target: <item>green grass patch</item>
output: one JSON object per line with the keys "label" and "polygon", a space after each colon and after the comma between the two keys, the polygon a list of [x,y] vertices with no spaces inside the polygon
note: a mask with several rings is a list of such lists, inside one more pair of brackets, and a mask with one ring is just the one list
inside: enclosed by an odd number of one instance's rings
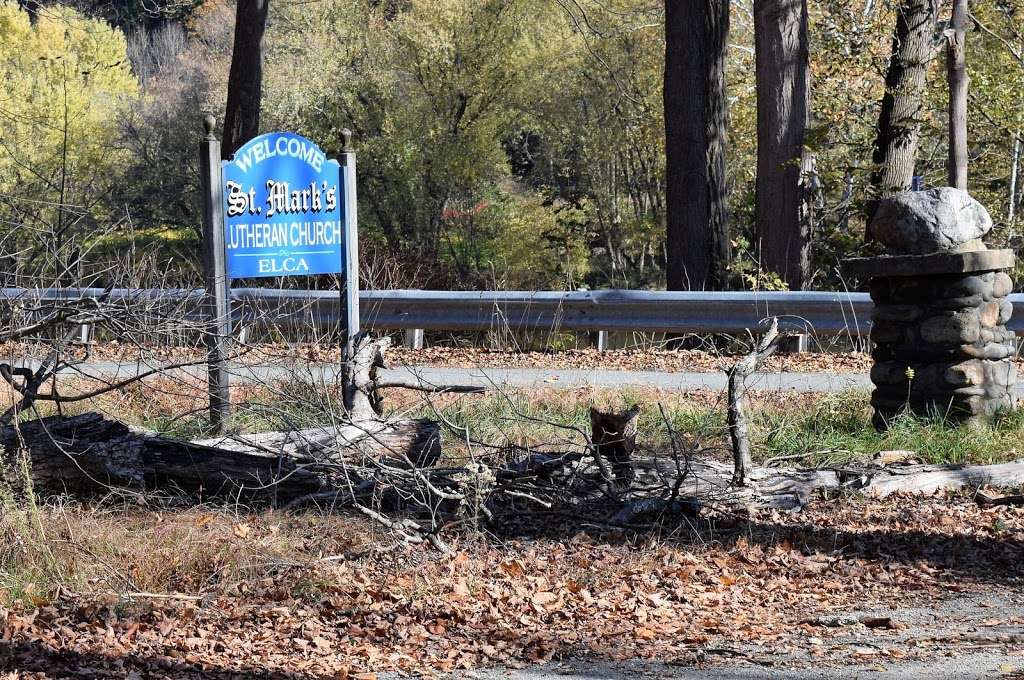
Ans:
{"label": "green grass patch", "polygon": [[882,450],[906,450],[915,452],[923,461],[930,463],[991,463],[1019,458],[1019,444],[1024,436],[1024,412],[1019,410],[999,415],[985,426],[959,426],[940,411],[923,417],[904,413],[891,422],[887,430],[879,432],[871,424],[869,398],[865,392],[823,396],[812,405],[801,409],[763,408],[756,413],[755,453],[761,458],[809,454],[804,463],[823,465],[839,465],[868,458]]}
{"label": "green grass patch", "polygon": [[[385,402],[393,416],[438,419],[446,426],[446,450],[456,459],[468,453],[479,456],[498,452],[509,445],[531,448],[578,448],[585,445],[590,426],[588,407],[593,404],[602,409],[625,409],[635,403],[642,406],[638,427],[638,443],[651,451],[666,451],[670,447],[669,430],[727,459],[729,444],[724,398],[657,395],[644,391],[590,392],[510,390],[503,392],[404,401],[389,394]],[[872,427],[869,396],[865,391],[832,395],[760,394],[750,400],[752,444],[758,462],[785,456],[802,465],[841,465],[868,460],[881,450],[909,450],[928,463],[992,463],[1018,458],[1024,435],[1024,411],[1005,412],[984,426],[963,427],[938,412],[923,418],[907,414],[897,417],[883,433]],[[231,429],[236,432],[300,429],[336,422],[342,410],[337,389],[295,380],[261,388],[235,402]],[[172,409],[154,409],[141,416],[118,416],[176,438],[191,439],[208,436],[207,415],[204,408],[182,415]]]}

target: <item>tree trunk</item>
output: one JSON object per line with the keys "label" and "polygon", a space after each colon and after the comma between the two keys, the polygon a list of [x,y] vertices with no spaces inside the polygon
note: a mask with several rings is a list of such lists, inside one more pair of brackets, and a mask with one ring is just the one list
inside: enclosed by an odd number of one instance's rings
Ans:
{"label": "tree trunk", "polygon": [[222,149],[222,158],[228,160],[236,150],[258,134],[261,102],[263,39],[270,0],[238,0],[232,57],[229,74]]}
{"label": "tree trunk", "polygon": [[803,188],[802,173],[807,164],[804,147],[808,118],[810,88],[808,34],[808,18],[806,0],[754,0],[757,109],[756,226],[763,270],[778,274],[787,284],[790,290],[802,290],[809,275],[810,209],[803,204],[811,197]]}
{"label": "tree trunk", "polygon": [[754,350],[736,363],[728,372],[728,405],[727,416],[734,461],[732,484],[739,487],[746,485],[748,471],[752,468],[752,458],[748,427],[749,418],[746,405],[746,381],[760,366],[763,361],[774,353],[777,347],[778,333],[778,319],[774,318],[768,332],[761,338]]}
{"label": "tree trunk", "polygon": [[1017,201],[1017,189],[1019,174],[1019,160],[1021,148],[1021,133],[1019,130],[1014,136],[1011,158],[1011,167],[1009,189],[1008,224],[1012,227],[1015,220]]}
{"label": "tree trunk", "polygon": [[729,255],[725,161],[727,110],[725,68],[729,27],[729,0],[665,0],[665,34],[664,109],[666,144],[666,249],[667,289],[672,290],[721,289],[726,287]]}
{"label": "tree trunk", "polygon": [[891,55],[887,71],[873,156],[873,169],[871,177],[871,193],[868,204],[868,226],[866,240],[871,241],[870,221],[880,197],[909,189],[912,183],[927,65],[934,53],[934,34],[937,17],[937,0],[903,0],[898,10]]}
{"label": "tree trunk", "polygon": [[160,489],[204,496],[236,495],[250,500],[272,498],[282,501],[332,488],[331,476],[339,476],[348,481],[369,478],[380,465],[400,468],[432,466],[440,454],[439,425],[429,420],[368,421],[294,431],[241,435],[192,442],[180,441],[137,430],[92,412],[74,417],[49,417],[0,430],[0,448],[5,463],[0,476],[17,488],[24,477],[21,466],[11,464],[25,456],[35,489],[51,493],[101,493],[114,486],[140,491]]}
{"label": "tree trunk", "polygon": [[966,27],[968,11],[968,0],[954,0],[950,32],[947,45],[947,70],[949,90],[948,124],[949,131],[948,181],[950,186],[963,190],[967,190],[967,168],[968,160],[967,137],[967,104],[969,79],[966,71],[965,56]]}

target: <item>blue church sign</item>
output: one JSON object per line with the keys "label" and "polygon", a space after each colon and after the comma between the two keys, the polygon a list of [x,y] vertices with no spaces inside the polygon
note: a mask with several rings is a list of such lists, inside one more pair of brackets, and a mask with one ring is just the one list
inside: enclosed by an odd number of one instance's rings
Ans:
{"label": "blue church sign", "polygon": [[231,160],[222,162],[226,266],[228,278],[243,278],[342,273],[345,267],[345,188],[339,163],[327,158],[318,146],[302,136],[286,132],[264,134],[253,139],[237,150]]}

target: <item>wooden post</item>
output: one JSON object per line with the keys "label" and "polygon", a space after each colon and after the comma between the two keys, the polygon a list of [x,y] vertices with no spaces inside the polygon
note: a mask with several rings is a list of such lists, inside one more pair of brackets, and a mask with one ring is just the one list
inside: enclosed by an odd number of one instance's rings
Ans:
{"label": "wooden post", "polygon": [[200,170],[203,200],[203,258],[206,312],[209,323],[206,339],[208,363],[209,407],[211,428],[218,434],[225,430],[230,416],[230,385],[226,362],[228,351],[227,346],[231,333],[231,321],[228,300],[228,284],[225,265],[224,216],[222,208],[222,183],[220,143],[214,134],[215,118],[207,113],[204,117],[205,135],[200,144]]}
{"label": "wooden post", "polygon": [[344,144],[341,163],[344,194],[345,282],[346,346],[346,356],[351,356],[354,349],[354,340],[360,331],[359,290],[359,278],[356,173],[356,160],[351,141],[352,132],[343,128],[342,133]]}
{"label": "wooden post", "polygon": [[790,335],[781,336],[778,342],[778,350],[780,354],[798,354],[807,353],[810,348],[810,336],[805,333],[798,333]]}

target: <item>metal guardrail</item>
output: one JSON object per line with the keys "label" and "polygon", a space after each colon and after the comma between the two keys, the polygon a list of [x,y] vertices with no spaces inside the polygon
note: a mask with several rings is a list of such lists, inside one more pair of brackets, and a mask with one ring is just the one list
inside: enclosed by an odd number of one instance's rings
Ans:
{"label": "metal guardrail", "polygon": [[[505,329],[516,331],[624,331],[682,333],[740,333],[757,327],[763,319],[778,315],[783,326],[821,335],[865,336],[869,333],[872,304],[867,293],[821,292],[680,292],[624,290],[575,291],[571,292],[376,290],[360,292],[362,327],[377,330],[483,331]],[[241,325],[265,323],[282,327],[336,326],[342,313],[339,292],[250,288],[231,290],[233,320]],[[201,318],[202,289],[113,289],[107,300],[124,304],[157,305],[171,302],[192,320]],[[34,290],[5,288],[0,295],[9,299],[47,300],[95,297],[104,292],[99,288]],[[1020,310],[1007,325],[1018,335],[1024,335],[1024,294],[1011,294],[1010,299]]]}

